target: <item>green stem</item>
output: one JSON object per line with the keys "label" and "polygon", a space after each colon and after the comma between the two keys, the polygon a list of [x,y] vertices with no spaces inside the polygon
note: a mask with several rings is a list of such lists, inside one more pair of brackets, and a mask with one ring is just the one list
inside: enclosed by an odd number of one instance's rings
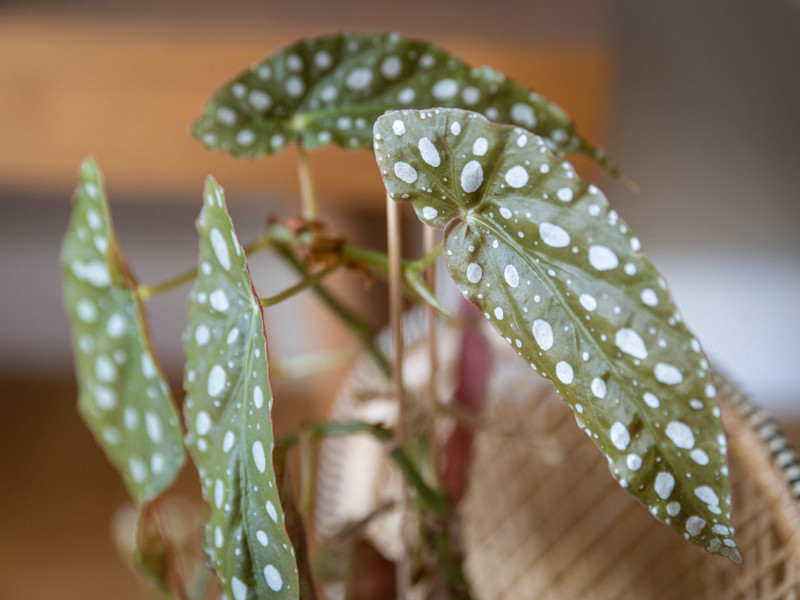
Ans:
{"label": "green stem", "polygon": [[435,263],[438,258],[442,255],[443,247],[441,244],[435,244],[432,250],[424,256],[414,261],[407,262],[405,268],[416,272],[420,272],[426,269]]}
{"label": "green stem", "polygon": [[300,483],[301,494],[298,509],[303,519],[307,519],[311,509],[314,485],[314,473],[313,456],[312,439],[310,435],[302,432],[299,438],[300,467],[301,485]]}
{"label": "green stem", "polygon": [[[150,285],[140,283],[137,287],[137,292],[141,301],[146,301],[153,296],[169,291],[194,280],[197,276],[197,266],[178,275],[156,284]],[[244,247],[245,254],[248,255],[262,250],[270,246],[271,240],[267,234],[263,234],[252,243]]]}
{"label": "green stem", "polygon": [[[421,258],[414,261],[402,260],[402,266],[404,290],[407,296],[425,301],[446,316],[449,316],[448,312],[425,283],[419,274],[433,264],[442,255],[442,245],[437,245],[431,252]],[[347,262],[354,262],[365,266],[375,275],[386,282],[389,276],[388,255],[381,252],[356,246],[346,243],[342,249],[342,258]]]}
{"label": "green stem", "polygon": [[392,435],[392,431],[380,424],[373,424],[362,421],[342,421],[340,422],[318,422],[307,425],[284,436],[278,440],[277,445],[291,447],[299,443],[301,435],[307,435],[314,439],[345,436],[360,433],[369,433],[381,441],[388,441]]}
{"label": "green stem", "polygon": [[315,221],[318,216],[317,200],[307,153],[302,146],[298,143],[298,172],[301,195],[301,208],[303,218],[308,221]]}
{"label": "green stem", "polygon": [[260,302],[263,307],[267,307],[275,305],[307,289],[315,286],[323,279],[336,270],[341,264],[336,264],[314,275],[308,276],[304,279],[293,286],[273,296],[262,298]]}
{"label": "green stem", "polygon": [[[374,339],[369,327],[359,318],[345,307],[337,300],[322,286],[317,284],[313,286],[315,293],[342,322],[360,339],[365,347],[375,360],[385,375],[391,377],[392,370],[389,362],[380,349]],[[292,253],[289,247],[283,244],[276,244],[275,247],[279,253],[294,270],[304,277],[308,277],[307,271]]]}
{"label": "green stem", "polygon": [[195,267],[165,281],[152,285],[138,285],[138,293],[139,297],[142,301],[146,301],[151,297],[178,287],[195,279],[197,275],[197,268]]}
{"label": "green stem", "polygon": [[389,453],[390,457],[395,463],[404,476],[406,480],[415,490],[420,501],[435,517],[440,518],[445,515],[447,508],[447,502],[442,495],[433,490],[424,480],[418,470],[413,464],[404,451],[400,448],[396,448]]}

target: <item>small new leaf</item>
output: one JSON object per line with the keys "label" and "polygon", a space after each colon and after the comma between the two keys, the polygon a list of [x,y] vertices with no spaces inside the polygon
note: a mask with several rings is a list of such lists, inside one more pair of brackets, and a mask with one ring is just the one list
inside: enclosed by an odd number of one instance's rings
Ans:
{"label": "small new leaf", "polygon": [[372,127],[376,118],[388,110],[407,108],[446,107],[466,108],[483,113],[493,121],[518,125],[546,138],[559,152],[585,152],[616,173],[606,153],[592,147],[576,134],[573,122],[558,106],[487,67],[473,68],[435,46],[396,35],[343,34],[302,40],[280,50],[241,73],[215,93],[192,128],[193,135],[210,149],[224,151],[239,157],[257,157],[278,152],[295,140],[307,149],[333,144],[349,149],[371,148]]}
{"label": "small new leaf", "polygon": [[200,241],[198,278],[189,298],[189,322],[184,339],[187,362],[185,375],[187,444],[200,473],[203,494],[212,511],[206,530],[206,548],[228,597],[236,600],[269,598],[298,599],[298,575],[292,546],[286,531],[272,460],[273,438],[271,419],[272,396],[268,374],[267,345],[261,306],[252,284],[244,252],[226,210],[222,189],[210,178],[206,181],[203,209],[197,223]]}
{"label": "small new leaf", "polygon": [[726,444],[707,361],[698,342],[684,326],[659,273],[640,251],[640,244],[608,204],[600,190],[579,180],[570,164],[553,156],[543,140],[519,128],[493,124],[477,113],[445,109],[391,113],[377,120],[374,137],[377,161],[388,192],[397,200],[409,200],[424,223],[444,230],[445,259],[452,278],[504,338],[541,375],[551,380],[560,396],[571,405],[579,425],[607,456],[613,476],[656,516],[692,542],[738,562],[740,558],[730,526],[731,501],[726,460]]}
{"label": "small new leaf", "polygon": [[93,160],[83,162],[80,173],[81,181],[75,192],[72,217],[62,246],[61,261],[65,307],[71,322],[81,415],[113,464],[122,475],[133,498],[141,504],[157,496],[172,483],[185,458],[178,415],[166,381],[155,360],[146,328],[142,306],[137,295],[137,286],[115,236],[100,174]]}

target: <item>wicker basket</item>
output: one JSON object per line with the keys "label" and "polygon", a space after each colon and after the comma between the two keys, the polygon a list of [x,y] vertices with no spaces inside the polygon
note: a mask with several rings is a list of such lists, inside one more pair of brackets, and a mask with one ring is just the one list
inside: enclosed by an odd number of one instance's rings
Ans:
{"label": "wicker basket", "polygon": [[[734,505],[733,522],[744,561],[742,568],[691,545],[657,520],[612,479],[605,458],[574,422],[570,408],[557,397],[550,383],[536,375],[498,338],[484,418],[485,426],[477,435],[470,488],[461,505],[467,572],[478,599],[598,599],[800,599],[800,502],[800,467],[770,418],[756,408],[726,380],[718,378],[723,419],[729,438],[729,459]],[[399,495],[399,482],[378,444],[359,436],[326,441],[322,449],[317,504],[317,524],[320,535],[332,534],[348,521],[361,518],[388,499]],[[387,385],[367,359],[357,364],[337,398],[332,417],[393,422],[395,407],[381,392]],[[418,314],[407,318],[406,385],[411,397],[422,397],[429,371],[426,355],[418,341],[421,324]],[[459,332],[442,326],[440,330],[440,395],[446,399],[451,392]],[[372,521],[368,533],[376,547],[389,558],[397,556],[399,514],[391,513]],[[489,341],[498,337],[487,331]]]}

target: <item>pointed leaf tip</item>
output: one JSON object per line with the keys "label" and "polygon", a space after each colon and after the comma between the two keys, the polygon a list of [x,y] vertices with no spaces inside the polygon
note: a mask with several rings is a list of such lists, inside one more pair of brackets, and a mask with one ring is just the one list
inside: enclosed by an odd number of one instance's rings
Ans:
{"label": "pointed leaf tip", "polygon": [[493,124],[481,115],[458,110],[437,109],[391,113],[379,118],[375,126],[376,159],[390,197],[411,202],[421,220],[444,231],[445,260],[451,275],[466,298],[476,305],[499,333],[541,375],[551,380],[560,396],[570,404],[579,425],[607,456],[613,476],[660,519],[694,543],[736,561],[738,556],[730,523],[731,502],[724,435],[708,362],[698,342],[685,327],[659,273],[640,251],[640,244],[612,209],[599,189],[578,179],[571,165],[553,156],[544,140],[520,128]]}
{"label": "pointed leaf tip", "polygon": [[210,177],[206,183],[203,208],[197,225],[200,241],[198,278],[189,298],[189,323],[183,339],[187,361],[185,372],[187,444],[200,473],[204,497],[210,506],[211,514],[206,530],[206,548],[229,598],[299,598],[298,576],[293,547],[287,534],[272,462],[273,438],[271,419],[272,396],[268,374],[267,345],[260,302],[253,288],[244,252],[227,213],[222,189]]}
{"label": "pointed leaf tip", "polygon": [[481,112],[494,121],[518,125],[547,138],[552,146],[562,152],[583,152],[612,169],[609,159],[577,135],[574,124],[561,108],[488,67],[473,68],[436,46],[396,35],[356,34],[349,33],[301,40],[277,51],[234,78],[216,92],[192,127],[192,134],[210,149],[223,151],[239,157],[257,157],[278,152],[295,140],[307,149],[333,144],[348,149],[369,149],[374,120],[388,110],[437,106],[463,108]]}
{"label": "pointed leaf tip", "polygon": [[80,167],[80,183],[75,191],[72,215],[61,251],[64,302],[71,326],[81,415],[113,464],[122,475],[131,494],[139,504],[156,497],[173,481],[185,460],[178,415],[167,384],[154,356],[136,286],[115,235],[99,169],[90,157]]}

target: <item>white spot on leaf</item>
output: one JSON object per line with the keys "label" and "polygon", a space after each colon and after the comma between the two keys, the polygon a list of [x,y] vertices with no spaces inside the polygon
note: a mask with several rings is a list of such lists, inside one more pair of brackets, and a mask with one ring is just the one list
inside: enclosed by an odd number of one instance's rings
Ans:
{"label": "white spot on leaf", "polygon": [[404,182],[410,184],[414,183],[417,179],[417,172],[415,168],[409,164],[401,161],[395,163],[394,168],[395,175]]}
{"label": "white spot on leaf", "polygon": [[511,106],[510,116],[513,122],[530,129],[536,125],[537,121],[535,114],[531,106],[521,103],[517,103]]}
{"label": "white spot on leaf", "polygon": [[692,449],[695,444],[695,439],[692,431],[690,427],[684,423],[679,421],[672,421],[666,426],[665,433],[678,448],[687,449]]}
{"label": "white spot on leaf", "polygon": [[597,306],[597,302],[593,295],[584,293],[579,296],[579,301],[583,308],[590,312],[596,310]]}
{"label": "white spot on leaf", "polygon": [[418,146],[422,159],[429,165],[433,167],[439,167],[441,163],[440,155],[433,143],[425,136],[418,141]]}
{"label": "white spot on leaf", "polygon": [[554,336],[552,327],[548,321],[538,319],[533,322],[532,331],[535,340],[539,347],[544,351],[550,350],[554,343]]}
{"label": "white spot on leaf", "polygon": [[255,441],[252,446],[252,454],[255,465],[257,469],[260,473],[264,473],[266,468],[266,458],[264,449],[263,444],[259,441]]}
{"label": "white spot on leaf", "polygon": [[644,341],[640,335],[634,330],[629,328],[622,328],[617,331],[615,337],[615,342],[617,346],[621,351],[634,357],[643,360],[648,357],[648,352]]}
{"label": "white spot on leaf", "polygon": [[620,264],[617,256],[612,250],[605,246],[601,245],[593,245],[589,247],[588,253],[590,265],[598,271],[606,271],[614,269]]}
{"label": "white spot on leaf", "polygon": [[480,187],[483,181],[483,171],[482,166],[477,160],[471,160],[466,164],[462,170],[460,178],[461,187],[465,192],[470,193],[477,191]]}
{"label": "white spot on leaf", "polygon": [[670,496],[674,488],[675,482],[675,478],[671,473],[665,472],[660,472],[656,477],[654,485],[654,489],[659,497],[665,500]]}
{"label": "white spot on leaf", "polygon": [[529,180],[529,175],[527,171],[523,166],[518,165],[510,168],[505,175],[505,182],[511,187],[517,189],[521,188],[527,184]]}
{"label": "white spot on leaf", "polygon": [[478,137],[474,142],[472,147],[472,151],[474,155],[479,156],[484,156],[488,149],[488,140],[483,137]]}
{"label": "white spot on leaf", "polygon": [[216,397],[221,394],[225,386],[227,375],[223,367],[219,365],[214,365],[211,369],[208,376],[207,389],[209,396]]}
{"label": "white spot on leaf", "polygon": [[229,307],[229,303],[226,295],[224,291],[219,289],[214,291],[210,294],[209,299],[211,306],[216,310],[220,312],[226,311]]}
{"label": "white spot on leaf", "polygon": [[703,530],[706,525],[706,521],[698,516],[691,516],[687,519],[686,526],[686,531],[692,536],[697,536]]}
{"label": "white spot on leaf", "polygon": [[263,572],[267,584],[273,591],[277,591],[281,590],[283,586],[282,579],[279,573],[275,567],[271,565],[266,565]]}
{"label": "white spot on leaf", "polygon": [[562,248],[567,246],[571,243],[571,239],[567,231],[561,227],[548,222],[543,222],[539,227],[539,234],[543,242],[551,247]]}
{"label": "white spot on leaf", "polygon": [[563,383],[568,385],[572,383],[574,379],[574,374],[573,369],[571,365],[565,361],[559,361],[556,365],[556,375],[559,380]]}
{"label": "white spot on leaf", "polygon": [[607,385],[605,381],[599,378],[593,378],[590,388],[594,396],[600,399],[606,398],[607,390]]}
{"label": "white spot on leaf", "polygon": [[509,264],[505,267],[504,272],[504,278],[506,282],[510,287],[514,288],[518,287],[519,283],[519,276],[517,270],[514,266]]}
{"label": "white spot on leaf", "polygon": [[458,92],[459,87],[456,80],[447,78],[449,79],[442,79],[435,84],[432,89],[432,94],[435,99],[440,100],[448,100],[453,98]]}
{"label": "white spot on leaf", "polygon": [[234,596],[234,600],[246,600],[247,596],[248,588],[242,581],[235,577],[233,577],[231,581],[231,586],[232,592]]}
{"label": "white spot on leaf", "polygon": [[482,274],[482,268],[479,264],[475,263],[470,263],[467,268],[466,273],[467,278],[471,283],[476,284],[481,280]]}
{"label": "white spot on leaf", "polygon": [[228,248],[224,238],[220,231],[216,228],[213,228],[210,233],[210,241],[216,257],[221,266],[226,270],[230,270],[231,265]]}
{"label": "white spot on leaf", "polygon": [[398,56],[388,56],[381,62],[381,72],[385,78],[390,80],[395,79],[399,76],[402,70],[402,62]]}
{"label": "white spot on leaf", "polygon": [[203,436],[209,433],[211,429],[212,423],[209,414],[205,411],[200,411],[196,417],[195,425],[196,431],[198,435]]}
{"label": "white spot on leaf", "polygon": [[676,366],[666,363],[660,362],[656,364],[654,371],[654,375],[659,382],[669,385],[675,385],[680,384],[683,380],[683,376],[680,370]]}
{"label": "white spot on leaf", "polygon": [[619,450],[625,450],[629,446],[631,439],[630,434],[626,426],[617,420],[610,428],[610,438],[613,445]]}

